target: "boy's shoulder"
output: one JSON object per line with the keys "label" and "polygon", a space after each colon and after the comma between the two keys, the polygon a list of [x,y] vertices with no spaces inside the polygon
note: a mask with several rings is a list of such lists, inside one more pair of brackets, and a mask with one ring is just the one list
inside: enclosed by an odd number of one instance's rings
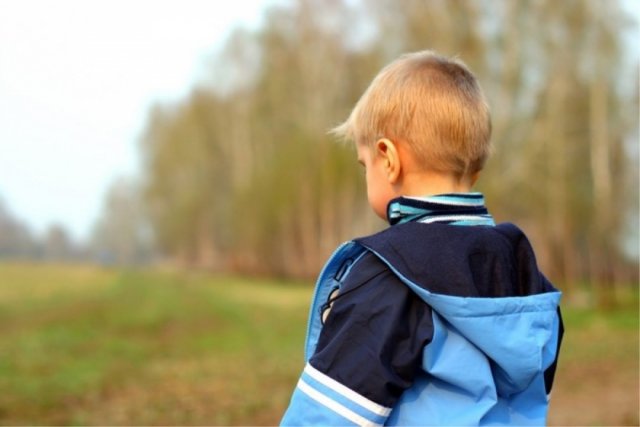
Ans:
{"label": "boy's shoulder", "polygon": [[421,285],[432,292],[460,296],[528,295],[546,291],[545,280],[539,272],[534,252],[525,234],[515,225],[508,223],[491,226],[465,226],[431,223],[408,222],[404,224],[395,225],[373,235],[355,239],[355,242],[377,255],[389,267],[401,276]]}
{"label": "boy's shoulder", "polygon": [[521,245],[531,248],[528,240],[523,231],[513,224],[509,223],[504,223],[493,226],[480,225],[468,226],[454,225],[442,223],[423,223],[414,221],[395,225],[371,235],[354,239],[359,244],[375,252],[392,252],[404,255],[414,254],[421,259],[426,255],[447,254],[452,257],[463,252],[472,251],[470,252],[487,251],[493,252],[502,251],[511,252]]}

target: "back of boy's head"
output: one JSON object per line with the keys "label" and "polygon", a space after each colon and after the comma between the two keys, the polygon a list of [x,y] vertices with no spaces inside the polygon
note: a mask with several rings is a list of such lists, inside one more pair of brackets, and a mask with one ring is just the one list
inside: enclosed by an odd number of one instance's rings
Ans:
{"label": "back of boy's head", "polygon": [[333,130],[335,135],[363,144],[373,146],[379,138],[387,138],[398,144],[406,144],[419,165],[426,170],[455,175],[460,177],[476,173],[482,169],[490,151],[491,122],[489,108],[477,80],[462,61],[442,57],[429,50],[404,55],[382,69],[362,96],[345,122]]}

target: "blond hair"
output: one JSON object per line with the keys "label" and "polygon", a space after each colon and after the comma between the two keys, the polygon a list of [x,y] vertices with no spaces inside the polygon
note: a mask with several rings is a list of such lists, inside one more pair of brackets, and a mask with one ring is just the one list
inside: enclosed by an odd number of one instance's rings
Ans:
{"label": "blond hair", "polygon": [[332,134],[361,144],[374,145],[379,138],[387,138],[399,144],[407,144],[420,166],[433,171],[464,176],[478,172],[482,169],[491,149],[490,141],[491,125],[489,108],[477,80],[462,61],[442,57],[431,51],[422,51],[403,55],[382,69],[359,100],[346,121],[332,130]]}

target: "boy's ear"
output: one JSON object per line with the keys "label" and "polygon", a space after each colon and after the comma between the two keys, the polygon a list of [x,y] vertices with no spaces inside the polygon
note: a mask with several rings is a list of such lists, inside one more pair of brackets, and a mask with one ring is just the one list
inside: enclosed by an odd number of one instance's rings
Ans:
{"label": "boy's ear", "polygon": [[376,147],[375,151],[377,155],[383,163],[383,167],[388,179],[389,183],[394,184],[398,181],[401,169],[401,162],[397,147],[394,142],[386,138],[381,138],[376,143]]}

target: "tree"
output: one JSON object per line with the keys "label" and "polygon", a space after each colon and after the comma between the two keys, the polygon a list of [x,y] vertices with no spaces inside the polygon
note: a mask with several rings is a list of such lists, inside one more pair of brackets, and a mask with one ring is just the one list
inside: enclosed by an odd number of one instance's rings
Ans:
{"label": "tree", "polygon": [[31,258],[37,256],[38,250],[37,243],[28,227],[14,216],[5,206],[0,197],[0,258]]}
{"label": "tree", "polygon": [[65,262],[72,261],[76,256],[76,248],[66,228],[61,224],[52,224],[47,230],[44,236],[43,243],[43,256],[45,260],[57,262]]}
{"label": "tree", "polygon": [[94,226],[91,241],[91,249],[98,261],[105,264],[116,263],[122,265],[130,265],[148,262],[153,258],[152,245],[152,233],[144,212],[138,183],[121,177],[111,185],[106,197],[101,216]]}

